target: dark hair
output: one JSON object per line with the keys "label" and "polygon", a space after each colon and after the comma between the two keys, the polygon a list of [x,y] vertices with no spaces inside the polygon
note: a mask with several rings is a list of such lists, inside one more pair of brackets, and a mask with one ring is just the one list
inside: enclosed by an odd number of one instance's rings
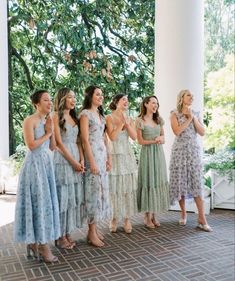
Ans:
{"label": "dark hair", "polygon": [[[97,89],[101,89],[100,87],[93,85],[90,86],[85,89],[85,96],[83,102],[82,110],[86,109],[90,109],[92,105],[92,98],[95,90]],[[102,106],[99,106],[98,108],[99,114],[103,116],[104,118],[104,111]]]}
{"label": "dark hair", "polygon": [[[67,96],[72,90],[69,88],[65,88],[67,87],[59,89],[55,97],[54,106],[54,110],[58,113],[59,121],[59,126],[65,133],[66,129],[65,126],[64,111],[66,104],[66,100]],[[75,108],[71,109],[70,109],[69,113],[72,118],[77,125],[79,124]]]}
{"label": "dark hair", "polygon": [[40,102],[41,98],[44,93],[48,93],[48,91],[43,89],[39,90],[38,90],[33,93],[30,97],[32,103],[35,108],[36,108],[36,104],[38,104]]}
{"label": "dark hair", "polygon": [[144,98],[141,104],[140,110],[140,114],[137,116],[140,117],[142,119],[144,119],[145,114],[146,116],[147,110],[145,104],[149,102],[151,98],[155,98],[156,99],[158,104],[158,108],[156,112],[157,113],[153,113],[153,120],[156,124],[160,124],[160,118],[158,110],[159,108],[159,104],[158,100],[156,96],[152,95],[153,96],[148,96]]}
{"label": "dark hair", "polygon": [[117,94],[113,97],[111,102],[109,106],[110,109],[112,110],[116,110],[118,102],[119,102],[119,100],[125,96],[127,95],[120,93],[118,94]]}

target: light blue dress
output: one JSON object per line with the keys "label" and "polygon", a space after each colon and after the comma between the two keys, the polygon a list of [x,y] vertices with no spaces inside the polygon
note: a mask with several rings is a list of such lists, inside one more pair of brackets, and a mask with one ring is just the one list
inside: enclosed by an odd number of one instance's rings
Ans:
{"label": "light blue dress", "polygon": [[[54,159],[55,175],[57,192],[59,204],[60,214],[61,234],[63,236],[70,233],[78,227],[81,227],[83,223],[85,214],[84,209],[85,208],[84,201],[84,193],[83,178],[83,174],[75,171],[71,165],[63,156],[59,151],[54,151]],[[62,141],[65,146],[75,159],[79,162],[80,160],[80,156],[78,147],[77,143],[78,133],[78,127],[76,124],[73,128],[69,123],[65,123],[65,132],[61,130],[61,135]]]}
{"label": "light blue dress", "polygon": [[[33,150],[28,152],[21,170],[19,177],[16,206],[15,211],[14,238],[16,242],[35,243],[39,243],[44,244],[52,240],[58,239],[60,235],[59,210],[56,188],[52,155],[49,146],[49,139],[40,146]],[[41,121],[38,126],[34,130],[34,136],[36,140],[45,134],[44,123]]]}
{"label": "light blue dress", "polygon": [[99,170],[99,175],[95,175],[91,173],[90,169],[90,165],[85,156],[85,164],[86,168],[85,177],[85,198],[86,208],[88,219],[89,224],[111,219],[111,209],[109,199],[108,175],[106,170],[107,152],[104,140],[105,117],[103,117],[100,119],[92,112],[88,110],[83,110],[80,114],[80,118],[83,114],[88,118],[89,122],[89,140],[93,155],[97,166]]}

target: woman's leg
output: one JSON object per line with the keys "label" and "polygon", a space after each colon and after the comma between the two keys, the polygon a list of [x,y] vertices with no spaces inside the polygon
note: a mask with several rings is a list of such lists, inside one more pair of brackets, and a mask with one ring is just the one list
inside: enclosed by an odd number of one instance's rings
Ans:
{"label": "woman's leg", "polygon": [[90,243],[95,246],[97,247],[101,247],[105,245],[104,244],[99,238],[97,234],[97,231],[96,224],[94,223],[90,224],[88,224],[89,230],[88,228],[88,233],[87,237],[88,243]]}
{"label": "woman's leg", "polygon": [[181,217],[179,221],[179,224],[182,225],[186,225],[187,219],[187,214],[185,206],[185,198],[183,195],[179,201],[179,205],[181,210]]}

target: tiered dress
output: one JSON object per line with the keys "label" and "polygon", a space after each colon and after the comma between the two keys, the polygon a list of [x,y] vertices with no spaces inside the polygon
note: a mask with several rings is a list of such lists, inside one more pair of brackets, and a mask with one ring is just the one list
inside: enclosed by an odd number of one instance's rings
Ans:
{"label": "tiered dress", "polygon": [[97,166],[99,170],[99,175],[92,174],[90,170],[90,165],[85,153],[85,165],[86,169],[84,187],[85,185],[85,200],[88,222],[90,224],[105,220],[111,220],[111,209],[109,199],[108,175],[106,170],[107,152],[104,140],[105,118],[103,117],[99,118],[91,111],[85,109],[80,113],[80,117],[84,115],[88,118],[89,122],[89,141],[94,159]]}
{"label": "tiered dress", "polygon": [[[52,155],[49,146],[49,139],[32,151],[28,151],[23,165],[20,172],[18,186],[16,207],[15,212],[14,234],[16,242],[37,243],[44,244],[52,240],[58,239],[60,235],[59,211],[56,188],[53,163]],[[38,139],[45,134],[44,124],[41,120],[38,125],[34,130],[34,135],[35,139]]]}
{"label": "tiered dress", "polygon": [[[162,144],[151,144],[149,145],[142,145],[140,155],[138,174],[138,208],[140,212],[148,212],[157,213],[163,211],[168,210],[169,206],[169,188],[168,184],[165,157]],[[137,127],[142,130],[142,135],[144,140],[153,140],[160,135],[161,127],[165,122],[161,119],[160,123],[153,127],[151,126],[145,125],[142,119],[138,118],[136,123]]]}
{"label": "tiered dress", "polygon": [[[56,184],[57,191],[59,204],[60,213],[61,235],[63,236],[70,233],[77,228],[81,227],[84,221],[85,217],[84,187],[83,182],[83,174],[74,170],[70,163],[67,161],[59,151],[54,151],[54,161]],[[80,156],[78,147],[77,143],[78,135],[78,125],[72,126],[68,123],[65,123],[65,132],[61,130],[61,134],[62,142],[73,157],[75,159],[79,162],[80,160]]]}
{"label": "tiered dress", "polygon": [[[171,157],[170,164],[170,193],[171,205],[175,201],[179,201],[183,195],[186,198],[202,196],[202,182],[203,176],[202,171],[201,156],[201,152],[199,144],[197,138],[197,134],[192,121],[189,126],[178,136],[176,136],[175,140],[172,147]],[[180,113],[176,110],[172,111],[175,113],[179,124],[185,123],[187,119],[184,114]],[[199,118],[199,113],[193,111],[193,114]]]}
{"label": "tiered dress", "polygon": [[110,151],[112,158],[112,168],[109,174],[109,181],[110,197],[112,208],[113,214],[113,218],[115,218],[119,221],[123,219],[131,216],[137,213],[137,166],[135,157],[129,141],[129,138],[127,130],[122,130],[119,134],[116,140],[110,142]]}

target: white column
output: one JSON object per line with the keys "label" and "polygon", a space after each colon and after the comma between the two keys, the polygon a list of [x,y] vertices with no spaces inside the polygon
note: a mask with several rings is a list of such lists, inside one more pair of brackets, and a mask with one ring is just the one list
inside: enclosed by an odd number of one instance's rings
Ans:
{"label": "white column", "polygon": [[0,160],[7,159],[9,155],[9,114],[8,91],[8,45],[7,22],[7,0],[1,0],[0,3],[0,60],[0,115],[0,132],[1,136],[0,141]]}
{"label": "white column", "polygon": [[170,154],[171,148],[174,138],[170,125],[170,111],[176,108],[176,97],[180,90],[184,89],[188,89],[194,94],[194,102],[193,107],[202,113],[203,105],[203,60],[204,20],[204,11],[203,0],[156,0],[155,17],[156,21],[155,26],[155,95],[159,98],[160,107],[159,111],[165,122],[165,127],[166,143],[164,148],[166,157],[167,164],[169,165]]}

